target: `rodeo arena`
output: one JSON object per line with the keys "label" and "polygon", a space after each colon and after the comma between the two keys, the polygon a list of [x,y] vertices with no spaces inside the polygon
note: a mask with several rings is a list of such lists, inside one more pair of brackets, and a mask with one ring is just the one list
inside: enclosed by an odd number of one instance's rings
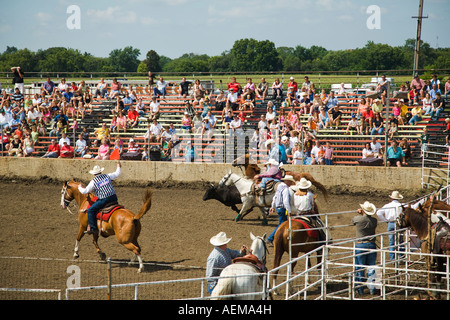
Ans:
{"label": "rodeo arena", "polygon": [[[33,75],[39,80],[27,85],[10,85],[14,71],[3,81],[1,114],[2,140],[0,163],[1,205],[0,297],[4,300],[444,300],[450,299],[449,149],[450,109],[449,70],[434,70],[435,75],[416,74],[406,83],[397,83],[394,76],[402,72],[386,71],[363,75],[353,72],[343,83],[328,83],[324,74],[239,74],[222,76],[223,81],[211,75],[165,74],[156,77],[121,75],[115,77],[91,75],[80,78],[72,74]],[[91,205],[100,213],[88,220]],[[430,91],[434,98],[430,105],[426,104]]]}

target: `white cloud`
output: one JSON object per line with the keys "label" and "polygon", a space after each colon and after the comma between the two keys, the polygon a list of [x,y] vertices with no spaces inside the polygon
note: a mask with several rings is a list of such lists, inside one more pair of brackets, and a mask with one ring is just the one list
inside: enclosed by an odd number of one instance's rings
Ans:
{"label": "white cloud", "polygon": [[123,10],[119,5],[114,7],[109,7],[104,10],[93,10],[89,9],[87,12],[87,15],[92,18],[102,21],[110,22],[123,23],[135,23],[137,20],[137,16],[135,12],[131,11],[127,11]]}
{"label": "white cloud", "polygon": [[48,13],[43,12],[39,12],[35,15],[37,19],[40,26],[47,26],[52,19],[52,15],[51,15]]}

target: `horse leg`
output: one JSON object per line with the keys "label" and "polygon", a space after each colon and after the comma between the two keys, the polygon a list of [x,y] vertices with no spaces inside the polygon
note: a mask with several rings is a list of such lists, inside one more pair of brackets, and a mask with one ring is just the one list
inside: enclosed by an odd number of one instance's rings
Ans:
{"label": "horse leg", "polygon": [[76,242],[74,250],[74,256],[73,254],[74,259],[80,258],[79,257],[79,246],[80,242],[84,235],[85,230],[86,232],[87,227],[86,225],[80,224],[78,235],[77,234]]}
{"label": "horse leg", "polygon": [[139,264],[138,273],[140,273],[144,270],[144,266],[140,251],[141,251],[139,244],[137,242],[131,243],[132,242],[128,243],[121,243],[122,245],[133,253],[132,260],[131,258],[130,264],[135,262],[137,257]]}
{"label": "horse leg", "polygon": [[252,207],[247,204],[243,201],[243,205],[240,211],[236,217],[235,220],[236,222],[242,220],[242,219],[246,214],[252,210]]}
{"label": "horse leg", "polygon": [[259,208],[262,214],[262,225],[267,225],[268,223],[267,219],[268,213],[268,209],[264,207],[261,207]]}
{"label": "horse leg", "polygon": [[97,234],[93,234],[93,243],[96,249],[98,254],[99,254],[101,260],[105,260],[106,258],[106,254],[102,252],[103,251],[99,248],[98,241],[99,237],[98,232]]}

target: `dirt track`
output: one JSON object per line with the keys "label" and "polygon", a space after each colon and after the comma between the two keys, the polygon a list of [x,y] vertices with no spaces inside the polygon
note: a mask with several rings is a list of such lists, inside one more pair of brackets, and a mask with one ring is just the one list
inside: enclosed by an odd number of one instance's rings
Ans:
{"label": "dirt track", "polygon": [[[210,237],[224,230],[233,239],[228,246],[237,249],[243,244],[250,246],[250,232],[256,235],[270,234],[277,224],[277,216],[270,215],[268,226],[263,226],[258,218],[259,213],[257,209],[248,215],[244,221],[237,223],[233,221],[235,214],[231,209],[214,200],[202,201],[205,188],[199,185],[192,185],[192,190],[182,186],[173,185],[168,188],[154,187],[153,206],[142,220],[142,232],[139,239],[142,247],[144,262],[148,262],[167,265],[167,268],[147,267],[142,275],[136,276],[136,267],[121,268],[121,274],[133,274],[132,281],[147,281],[151,273],[152,279],[203,277],[206,259],[213,247],[209,243]],[[77,217],[60,208],[60,194],[62,183],[51,181],[0,181],[0,214],[2,221],[0,228],[0,256],[72,259],[78,225]],[[371,195],[332,194],[327,203],[321,195],[317,201],[321,212],[337,212],[355,210],[366,200],[370,200],[378,207],[389,201],[387,194]],[[116,186],[116,189],[120,203],[134,212],[138,211],[142,203],[143,187]],[[117,260],[129,260],[132,254],[117,243],[114,237],[100,240],[100,246],[107,256]],[[85,237],[81,242],[80,260],[98,260],[98,256],[89,238]],[[354,213],[330,217],[330,223],[338,225],[349,224]],[[333,230],[333,239],[355,236],[353,228],[345,228]],[[9,279],[12,283],[16,276],[6,273],[10,267],[6,267],[1,259],[0,279]],[[174,265],[193,266],[201,268],[193,271],[189,268],[182,269],[177,276],[173,275],[179,270],[169,268]],[[273,260],[273,250],[269,250],[268,269],[272,268]],[[93,277],[104,279],[104,269],[98,275]],[[156,272],[170,269],[172,274]],[[377,231],[384,232],[385,224]],[[167,298],[162,295],[153,298]],[[66,273],[62,279],[68,278]]]}

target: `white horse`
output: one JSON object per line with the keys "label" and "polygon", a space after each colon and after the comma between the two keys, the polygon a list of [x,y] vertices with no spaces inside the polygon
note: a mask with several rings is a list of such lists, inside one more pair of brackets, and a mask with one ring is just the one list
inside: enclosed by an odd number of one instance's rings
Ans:
{"label": "white horse", "polygon": [[[264,283],[265,273],[258,271],[251,263],[246,263],[236,262],[226,267],[221,273],[217,284],[211,294],[212,299],[220,299],[221,296],[236,294],[255,293],[253,294],[234,297],[237,300],[259,300],[263,298],[262,295]],[[258,236],[254,236],[251,232],[250,236],[253,242],[249,251],[254,255],[265,265],[267,248],[265,243],[266,235],[265,233],[262,237]],[[230,297],[223,299],[231,299]]]}
{"label": "white horse", "polygon": [[276,192],[269,193],[264,196],[253,196],[252,190],[253,180],[248,179],[240,176],[230,171],[223,177],[219,183],[219,186],[225,185],[229,186],[234,184],[238,190],[241,196],[242,206],[240,211],[235,220],[236,221],[242,220],[244,216],[248,214],[254,207],[258,207],[261,211],[263,220],[263,224],[267,224],[267,216],[268,212],[267,208],[271,207],[272,200]]}

